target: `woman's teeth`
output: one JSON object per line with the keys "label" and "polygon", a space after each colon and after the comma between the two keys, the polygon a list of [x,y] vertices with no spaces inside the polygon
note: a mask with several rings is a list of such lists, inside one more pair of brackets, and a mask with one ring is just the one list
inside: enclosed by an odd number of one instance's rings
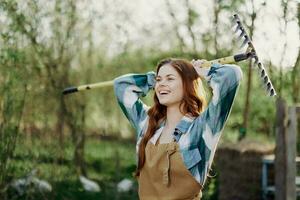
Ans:
{"label": "woman's teeth", "polygon": [[161,95],[165,95],[169,93],[168,91],[160,91],[159,94]]}

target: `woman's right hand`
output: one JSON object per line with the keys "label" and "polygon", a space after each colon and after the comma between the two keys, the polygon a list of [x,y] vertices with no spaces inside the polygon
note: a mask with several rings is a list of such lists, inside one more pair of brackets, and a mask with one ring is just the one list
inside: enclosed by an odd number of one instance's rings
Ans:
{"label": "woman's right hand", "polygon": [[208,68],[202,66],[203,63],[207,61],[208,60],[202,59],[193,59],[191,62],[198,75],[201,77],[205,77],[207,74],[209,70]]}
{"label": "woman's right hand", "polygon": [[207,60],[203,59],[195,59],[197,60],[193,59],[192,59],[191,63],[192,63],[194,67],[201,67],[201,65]]}

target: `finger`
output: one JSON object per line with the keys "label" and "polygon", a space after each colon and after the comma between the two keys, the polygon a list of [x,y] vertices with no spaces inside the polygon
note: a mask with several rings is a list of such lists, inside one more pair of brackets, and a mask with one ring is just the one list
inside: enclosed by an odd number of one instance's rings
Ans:
{"label": "finger", "polygon": [[203,62],[201,60],[197,60],[196,63],[197,66],[200,66]]}

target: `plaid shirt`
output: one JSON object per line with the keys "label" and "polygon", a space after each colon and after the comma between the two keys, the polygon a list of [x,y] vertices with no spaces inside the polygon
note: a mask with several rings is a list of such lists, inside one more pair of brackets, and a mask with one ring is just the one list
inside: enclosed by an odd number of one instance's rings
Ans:
{"label": "plaid shirt", "polygon": [[[185,165],[190,172],[201,185],[204,185],[208,173],[213,159],[218,141],[220,137],[226,121],[229,115],[242,77],[242,73],[239,67],[235,65],[226,65],[214,64],[209,68],[204,68],[200,75],[206,79],[213,92],[212,98],[207,107],[198,117],[194,117],[184,116],[177,125],[173,134],[173,137],[178,144]],[[136,150],[138,151],[139,144],[147,128],[149,116],[147,114],[149,107],[142,102],[140,97],[146,96],[149,91],[154,88],[155,82],[155,72],[149,72],[145,74],[127,74],[119,77],[114,80],[114,89],[119,104],[123,112],[136,130],[137,140]],[[165,120],[159,126],[150,141],[155,144],[160,135],[165,124]]]}

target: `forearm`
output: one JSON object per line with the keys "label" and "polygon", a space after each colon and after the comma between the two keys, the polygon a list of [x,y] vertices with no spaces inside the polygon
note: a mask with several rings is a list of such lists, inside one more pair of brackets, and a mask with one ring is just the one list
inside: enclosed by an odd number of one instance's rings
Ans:
{"label": "forearm", "polygon": [[153,72],[149,72],[145,74],[126,74],[115,79],[114,80],[114,87],[117,97],[123,96],[125,91],[135,93],[139,96],[138,97],[142,96],[146,96],[149,91],[153,88],[154,88],[155,82],[155,73]]}
{"label": "forearm", "polygon": [[134,127],[138,133],[141,131],[140,122],[144,120],[147,116],[148,106],[143,103],[139,97],[146,96],[149,91],[154,87],[155,81],[155,72],[149,72],[145,74],[128,74],[118,77],[114,81],[114,89],[117,100],[122,110],[122,111]]}

